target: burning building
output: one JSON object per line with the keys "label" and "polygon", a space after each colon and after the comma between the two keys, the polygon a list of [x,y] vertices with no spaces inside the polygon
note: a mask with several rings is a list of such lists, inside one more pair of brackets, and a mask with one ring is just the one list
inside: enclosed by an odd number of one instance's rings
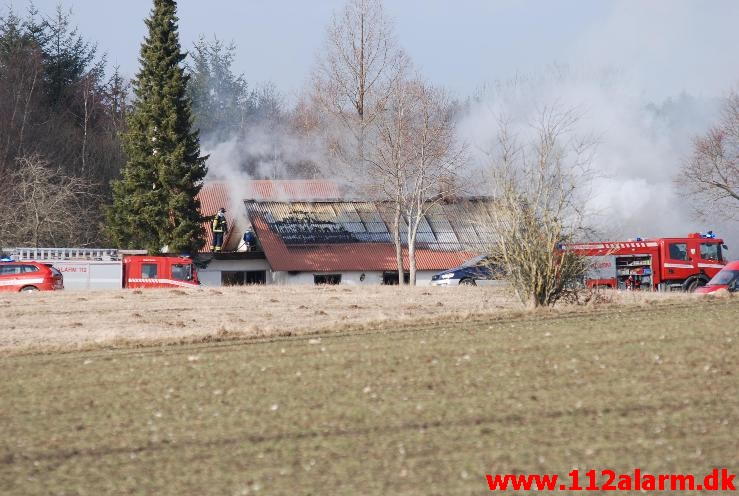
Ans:
{"label": "burning building", "polygon": [[[197,260],[205,267],[199,272],[202,283],[210,286],[251,284],[398,284],[398,275],[396,257],[392,234],[392,213],[385,203],[345,199],[336,183],[324,181],[252,181],[245,186],[240,205],[227,211],[229,223],[232,227],[224,242],[222,254],[201,253]],[[490,206],[484,199],[467,199],[432,205],[419,226],[416,245],[417,282],[426,285],[434,273],[454,267],[483,252],[489,234],[481,221]],[[233,204],[228,184],[212,183],[204,186],[200,196],[204,216],[212,215],[223,205]],[[404,271],[408,272],[407,229],[401,225]],[[244,242],[244,232],[253,233],[253,243]]]}

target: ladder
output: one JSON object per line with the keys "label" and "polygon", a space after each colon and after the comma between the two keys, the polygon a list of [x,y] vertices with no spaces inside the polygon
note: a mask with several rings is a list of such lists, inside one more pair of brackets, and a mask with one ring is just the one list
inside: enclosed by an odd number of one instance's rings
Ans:
{"label": "ladder", "polygon": [[119,250],[113,249],[91,248],[15,248],[9,251],[11,256],[14,260],[21,261],[33,261],[31,260],[48,261],[82,260],[99,261],[117,261],[122,259]]}

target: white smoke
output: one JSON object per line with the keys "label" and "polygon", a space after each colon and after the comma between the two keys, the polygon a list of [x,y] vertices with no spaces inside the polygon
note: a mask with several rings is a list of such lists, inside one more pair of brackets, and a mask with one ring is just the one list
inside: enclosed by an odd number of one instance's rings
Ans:
{"label": "white smoke", "polygon": [[309,179],[316,175],[316,164],[321,164],[325,161],[322,147],[315,138],[299,136],[287,125],[264,122],[256,122],[248,125],[242,133],[234,135],[228,140],[216,143],[205,141],[202,152],[209,155],[207,162],[208,170],[206,182],[225,182],[228,186],[232,204],[231,208],[235,212],[243,210],[243,201],[246,197],[248,181],[254,180]]}
{"label": "white smoke", "polygon": [[650,101],[640,87],[631,83],[621,74],[604,72],[578,73],[557,67],[540,77],[518,77],[515,81],[484,90],[460,123],[459,130],[461,137],[470,143],[476,167],[484,168],[492,142],[498,132],[499,118],[504,116],[518,123],[533,123],[538,112],[545,106],[555,105],[563,109],[577,109],[582,116],[577,133],[599,137],[593,164],[597,177],[593,183],[590,210],[599,213],[596,221],[601,231],[622,239],[638,237],[684,236],[691,232],[714,230],[730,242],[739,241],[739,227],[734,223],[721,222],[717,219],[695,220],[689,200],[682,197],[674,182],[684,161],[690,154],[693,137],[704,132],[718,117],[721,100],[714,98],[696,98],[683,93],[661,101]]}

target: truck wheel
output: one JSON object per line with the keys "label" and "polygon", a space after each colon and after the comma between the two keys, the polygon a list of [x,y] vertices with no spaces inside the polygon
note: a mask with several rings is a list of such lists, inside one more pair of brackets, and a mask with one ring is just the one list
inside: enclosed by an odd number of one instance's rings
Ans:
{"label": "truck wheel", "polygon": [[470,278],[465,278],[461,280],[459,284],[462,285],[472,286],[476,286],[476,283],[474,279]]}
{"label": "truck wheel", "polygon": [[37,292],[39,291],[37,287],[33,286],[26,286],[21,289],[20,292],[29,293],[33,292]]}
{"label": "truck wheel", "polygon": [[705,286],[708,281],[704,278],[700,277],[696,277],[695,279],[690,279],[685,283],[684,287],[685,291],[691,293],[695,291],[699,287]]}

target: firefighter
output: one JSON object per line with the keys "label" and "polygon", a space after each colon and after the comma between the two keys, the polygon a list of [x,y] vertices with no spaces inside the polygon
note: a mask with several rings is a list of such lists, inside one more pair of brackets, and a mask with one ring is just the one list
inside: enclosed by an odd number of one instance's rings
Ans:
{"label": "firefighter", "polygon": [[219,252],[221,251],[224,239],[224,235],[227,231],[227,223],[225,215],[225,208],[221,208],[213,220],[212,225],[213,238],[212,247],[212,252]]}

